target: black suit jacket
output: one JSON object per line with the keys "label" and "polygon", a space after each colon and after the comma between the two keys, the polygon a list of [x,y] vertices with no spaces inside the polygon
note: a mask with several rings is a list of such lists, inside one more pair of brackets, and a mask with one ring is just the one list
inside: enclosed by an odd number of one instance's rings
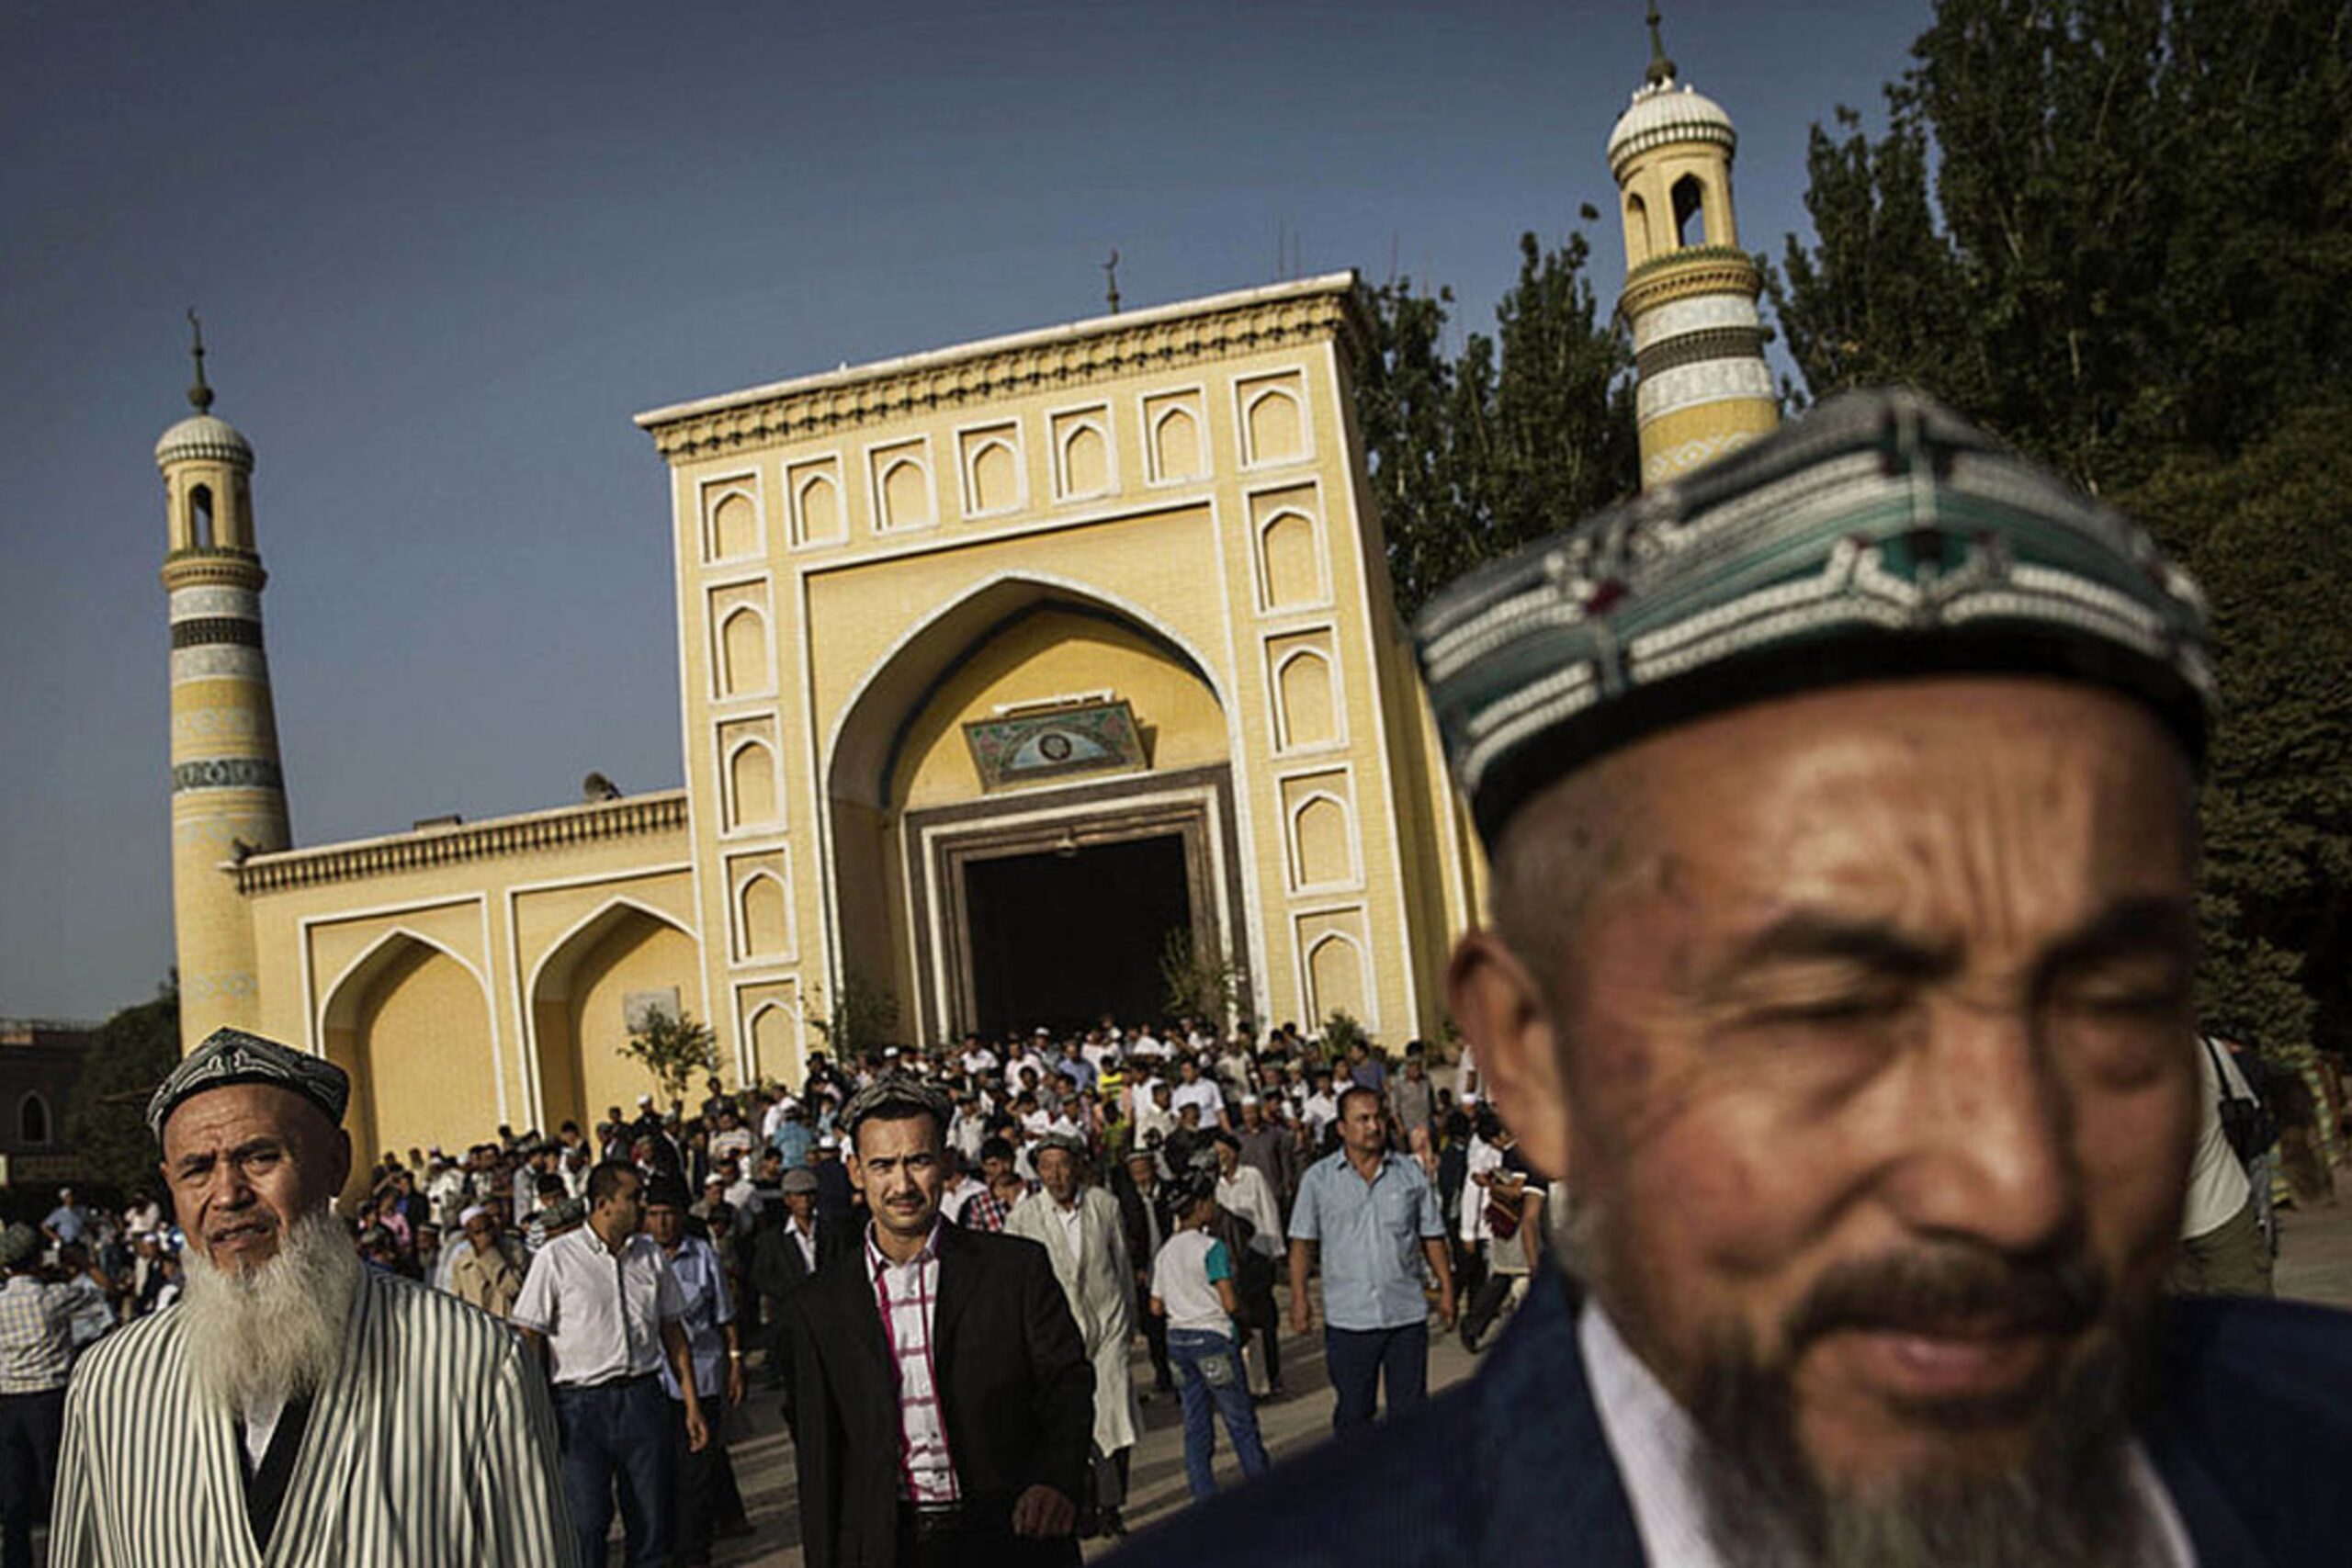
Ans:
{"label": "black suit jacket", "polygon": [[[1576,1338],[1572,1301],[1558,1274],[1546,1270],[1476,1377],[1362,1438],[1327,1445],[1144,1533],[1112,1559],[1118,1568],[1182,1568],[1210,1561],[1224,1568],[1359,1568],[1376,1562],[1386,1568],[1642,1568],[1645,1558],[1624,1486],[1607,1446]],[[2191,1538],[2200,1568],[2295,1568],[2344,1562],[2352,1519],[2352,1314],[2266,1301],[2170,1302],[2158,1349],[2156,1390],[2138,1432]]]}
{"label": "black suit jacket", "polygon": [[[753,1235],[747,1274],[753,1288],[761,1296],[780,1302],[814,1276],[794,1235],[788,1215],[781,1224],[763,1226]],[[852,1250],[856,1237],[854,1228],[847,1222],[820,1216],[817,1221],[816,1247],[819,1270],[837,1256]]]}
{"label": "black suit jacket", "polygon": [[[1094,1375],[1046,1250],[1025,1239],[942,1225],[938,1233],[939,1280],[933,1325],[933,1358],[948,1444],[962,1491],[978,1506],[1006,1506],[1023,1491],[1041,1483],[1080,1501],[1092,1427]],[[900,1444],[896,1378],[861,1241],[821,1266],[811,1284],[789,1296],[785,1311],[790,1365],[787,1407],[795,1439],[803,1549],[809,1568],[888,1568],[896,1562]],[[1073,1537],[1038,1542],[1031,1556],[1039,1563],[1076,1563],[1079,1554]]]}

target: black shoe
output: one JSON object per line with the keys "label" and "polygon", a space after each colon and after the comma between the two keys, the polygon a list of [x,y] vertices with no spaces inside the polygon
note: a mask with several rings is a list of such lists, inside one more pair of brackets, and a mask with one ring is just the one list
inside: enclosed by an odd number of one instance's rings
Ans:
{"label": "black shoe", "polygon": [[1101,1534],[1111,1539],[1123,1538],[1127,1532],[1118,1507],[1107,1507],[1102,1510],[1099,1522]]}

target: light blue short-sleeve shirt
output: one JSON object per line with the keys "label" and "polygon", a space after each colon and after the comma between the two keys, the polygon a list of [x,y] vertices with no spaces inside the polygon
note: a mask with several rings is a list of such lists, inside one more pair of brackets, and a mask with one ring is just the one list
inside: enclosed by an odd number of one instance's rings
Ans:
{"label": "light blue short-sleeve shirt", "polygon": [[1425,1321],[1428,1309],[1422,1283],[1422,1241],[1443,1238],[1444,1231],[1435,1192],[1417,1162],[1388,1151],[1372,1181],[1358,1174],[1341,1150],[1314,1163],[1303,1176],[1289,1226],[1289,1236],[1319,1244],[1326,1320],[1333,1329],[1361,1331],[1407,1327]]}

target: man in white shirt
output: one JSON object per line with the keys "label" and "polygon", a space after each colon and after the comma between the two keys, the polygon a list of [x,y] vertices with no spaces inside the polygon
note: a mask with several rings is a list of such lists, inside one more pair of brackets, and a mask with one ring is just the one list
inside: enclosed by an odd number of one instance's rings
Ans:
{"label": "man in white shirt", "polygon": [[1156,1078],[1149,1083],[1148,1089],[1139,1091],[1135,1111],[1135,1136],[1137,1146],[1148,1146],[1163,1141],[1177,1129],[1178,1118],[1172,1101],[1173,1085],[1166,1078]]}
{"label": "man in white shirt", "polygon": [[2253,1097],[2220,1043],[2206,1035],[2199,1040],[2200,1101],[2198,1135],[2181,1220],[2182,1247],[2171,1277],[2172,1289],[2186,1294],[2270,1295],[2273,1292],[2271,1250],[2258,1222],[2258,1201],[2245,1166],[2225,1136],[2221,1112],[2224,1099]]}
{"label": "man in white shirt", "polygon": [[1321,1148],[1329,1127],[1339,1119],[1338,1102],[1331,1087],[1331,1075],[1328,1069],[1318,1066],[1312,1072],[1312,1088],[1300,1102],[1300,1117],[1308,1134],[1310,1151]]}
{"label": "man in white shirt", "polygon": [[1207,1130],[1227,1126],[1224,1095],[1215,1079],[1204,1074],[1196,1058],[1187,1055],[1179,1062],[1179,1082],[1171,1093],[1171,1108],[1180,1112],[1183,1106],[1191,1104],[1199,1107],[1201,1126]]}
{"label": "man in white shirt", "polygon": [[710,1440],[683,1323],[686,1303],[661,1247],[642,1230],[645,1179],[633,1165],[614,1161],[594,1168],[588,1189],[591,1209],[587,1224],[549,1242],[534,1260],[510,1320],[547,1359],[562,1439],[564,1481],[579,1538],[581,1568],[603,1568],[617,1486],[630,1568],[666,1562],[675,1525],[670,1405],[658,1375],[665,1357],[682,1393],[688,1448],[698,1454]]}
{"label": "man in white shirt", "polygon": [[1246,1220],[1252,1228],[1248,1248],[1262,1262],[1235,1258],[1236,1282],[1242,1310],[1238,1339],[1246,1348],[1250,1325],[1260,1329],[1264,1395],[1279,1399],[1286,1394],[1281,1370],[1280,1330],[1273,1295],[1276,1261],[1284,1256],[1284,1232],[1279,1202],[1261,1171],[1241,1162],[1239,1138],[1223,1131],[1212,1134],[1219,1172],[1214,1190],[1218,1206]]}

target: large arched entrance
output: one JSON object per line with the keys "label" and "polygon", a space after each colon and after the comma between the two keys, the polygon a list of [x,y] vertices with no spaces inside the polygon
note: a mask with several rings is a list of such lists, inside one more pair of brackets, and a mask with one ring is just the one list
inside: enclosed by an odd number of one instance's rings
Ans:
{"label": "large arched entrance", "polygon": [[385,1151],[458,1149],[493,1135],[498,1090],[486,992],[481,977],[449,952],[404,931],[388,935],[347,970],[334,987],[322,1012],[326,1055],[350,1075],[354,1094],[345,1120],[354,1143],[356,1181],[364,1180],[368,1166]]}
{"label": "large arched entrance", "polygon": [[1247,948],[1225,702],[1199,658],[1136,614],[1068,587],[1023,579],[992,583],[942,613],[904,641],[863,686],[838,728],[827,776],[832,915],[842,971],[888,987],[900,1004],[900,1032],[927,1039],[1090,1022],[1106,1014],[1132,1023],[1157,1020],[1164,1010],[1162,960],[1171,942],[1189,942],[1203,965],[1235,964]]}
{"label": "large arched entrance", "polygon": [[620,1051],[637,1017],[650,1006],[701,1014],[696,1005],[699,954],[693,938],[666,918],[635,902],[614,901],[577,927],[550,951],[532,979],[530,1002],[543,1130],[553,1131],[568,1120],[591,1128],[609,1107],[632,1108],[637,1096],[656,1087],[646,1068]]}

